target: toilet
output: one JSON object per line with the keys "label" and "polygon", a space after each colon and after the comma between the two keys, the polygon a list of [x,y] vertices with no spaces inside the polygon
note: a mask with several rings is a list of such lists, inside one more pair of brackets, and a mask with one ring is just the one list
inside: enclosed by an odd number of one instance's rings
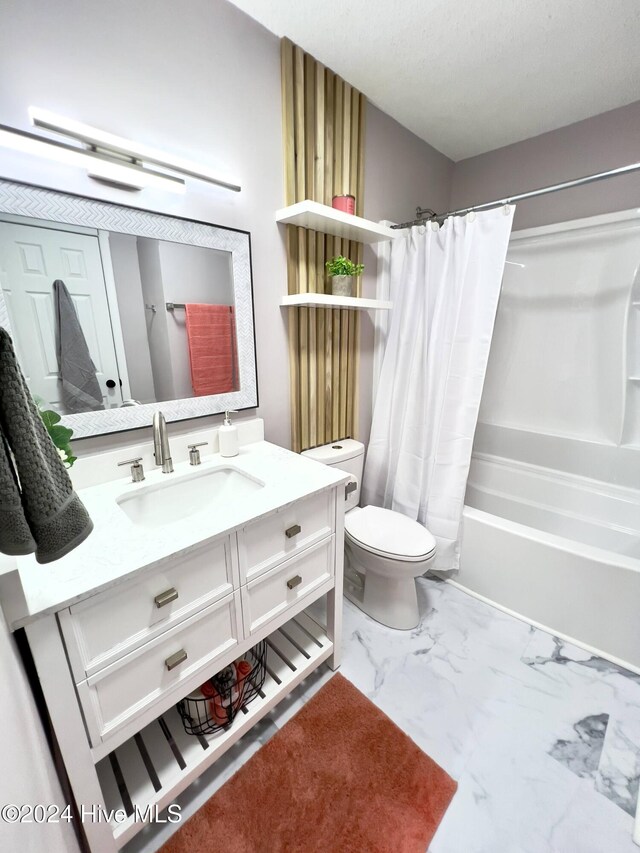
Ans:
{"label": "toilet", "polygon": [[419,623],[419,615],[415,579],[426,572],[435,554],[436,544],[433,535],[419,523],[395,511],[373,506],[359,507],[360,491],[364,460],[364,445],[352,438],[306,450],[302,455],[344,471],[352,476],[346,488],[344,595],[378,622],[396,629],[412,629]]}

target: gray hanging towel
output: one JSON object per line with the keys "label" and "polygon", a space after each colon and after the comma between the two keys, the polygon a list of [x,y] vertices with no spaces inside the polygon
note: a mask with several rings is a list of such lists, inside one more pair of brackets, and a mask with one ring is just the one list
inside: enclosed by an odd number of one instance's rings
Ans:
{"label": "gray hanging towel", "polygon": [[10,335],[5,329],[0,328],[0,489],[0,552],[14,555],[34,552],[38,562],[45,563],[58,559],[80,544],[93,529],[93,524],[84,506],[74,491],[69,477],[56,448],[50,438],[28,389],[14,351]]}
{"label": "gray hanging towel", "polygon": [[0,430],[0,552],[14,556],[30,554],[35,551],[36,545],[26,520],[22,506],[20,488],[16,477],[12,458],[4,436]]}
{"label": "gray hanging towel", "polygon": [[67,413],[79,413],[104,409],[103,396],[96,376],[96,372],[76,310],[68,290],[63,280],[56,280],[53,284],[56,324],[56,335],[59,372],[62,385],[62,402]]}

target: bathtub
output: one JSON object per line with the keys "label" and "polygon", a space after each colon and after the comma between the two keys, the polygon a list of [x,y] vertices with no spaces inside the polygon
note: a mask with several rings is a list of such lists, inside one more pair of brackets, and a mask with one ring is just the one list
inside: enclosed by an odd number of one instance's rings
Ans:
{"label": "bathtub", "polygon": [[460,573],[450,582],[500,608],[606,658],[640,673],[640,491],[491,454],[474,453],[465,500]]}

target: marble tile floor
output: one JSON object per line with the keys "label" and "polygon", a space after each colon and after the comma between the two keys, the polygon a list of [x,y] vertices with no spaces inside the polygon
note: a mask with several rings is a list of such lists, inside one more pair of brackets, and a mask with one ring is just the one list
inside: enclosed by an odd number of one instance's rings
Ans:
{"label": "marble tile floor", "polygon": [[[343,673],[459,782],[458,790],[429,849],[429,853],[639,853],[632,836],[640,770],[640,677],[499,611],[445,583],[429,579],[418,580],[422,620],[413,632],[400,632],[385,628],[345,601]],[[185,818],[196,811],[332,674],[325,668],[311,676],[199,780],[179,800]],[[127,844],[126,853],[153,853],[176,828],[170,825],[150,827]],[[390,838],[389,853],[403,853],[395,849]]]}

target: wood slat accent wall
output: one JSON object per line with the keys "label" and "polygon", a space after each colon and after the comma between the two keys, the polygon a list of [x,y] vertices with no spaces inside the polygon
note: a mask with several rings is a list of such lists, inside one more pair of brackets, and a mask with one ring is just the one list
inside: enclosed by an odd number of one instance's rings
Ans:
{"label": "wood slat accent wall", "polygon": [[[287,205],[308,199],[331,205],[333,195],[350,194],[356,196],[356,213],[363,216],[364,172],[364,143],[366,100],[364,96],[289,40],[281,40],[284,157],[285,161],[285,199]],[[313,308],[288,308],[292,422],[292,448],[296,451],[357,435],[357,402],[359,315],[357,311]],[[288,293],[330,292],[332,286],[325,272],[325,261],[341,254],[358,263],[362,262],[363,246],[359,243],[288,225],[286,229]],[[360,278],[356,278],[358,296],[361,288]]]}

